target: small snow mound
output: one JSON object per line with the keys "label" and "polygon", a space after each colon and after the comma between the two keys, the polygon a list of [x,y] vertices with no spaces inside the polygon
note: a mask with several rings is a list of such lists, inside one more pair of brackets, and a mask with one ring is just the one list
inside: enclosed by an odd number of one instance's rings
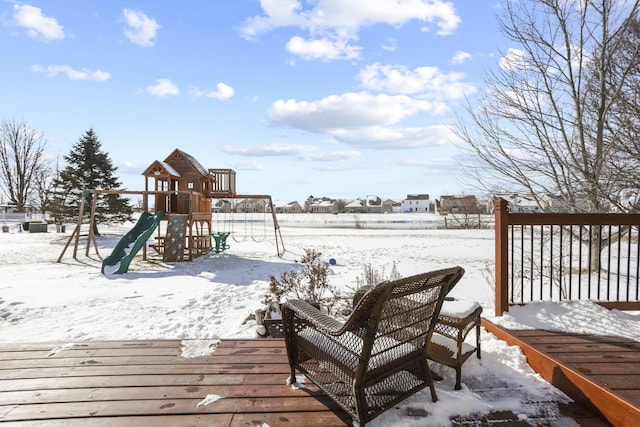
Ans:
{"label": "small snow mound", "polygon": [[307,378],[302,375],[296,375],[296,381],[295,383],[291,383],[291,377],[288,377],[285,382],[288,386],[289,384],[293,390],[304,389],[305,389],[304,382],[305,384],[306,379]]}
{"label": "small snow mound", "polygon": [[57,346],[52,349],[45,357],[45,358],[49,358],[55,355],[61,351],[71,349],[73,348],[75,344],[73,343],[68,343],[61,346]]}
{"label": "small snow mound", "polygon": [[196,407],[203,407],[210,404],[215,402],[218,400],[223,398],[224,397],[214,394],[208,394],[203,400],[198,403]]}
{"label": "small snow mound", "polygon": [[188,358],[192,358],[205,356],[213,354],[220,342],[220,340],[183,340],[181,343],[181,357]]}

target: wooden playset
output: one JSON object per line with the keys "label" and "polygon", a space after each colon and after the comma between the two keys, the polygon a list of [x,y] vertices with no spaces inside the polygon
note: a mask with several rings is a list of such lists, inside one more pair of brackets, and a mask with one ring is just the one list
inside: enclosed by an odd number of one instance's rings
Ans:
{"label": "wooden playset", "polygon": [[[161,212],[165,215],[153,224],[155,235],[149,246],[167,262],[190,261],[213,250],[220,253],[229,247],[226,240],[230,233],[212,229],[212,199],[265,199],[265,212],[270,212],[273,222],[278,257],[284,250],[280,231],[270,195],[237,195],[236,190],[236,172],[231,169],[206,169],[193,156],[176,148],[164,161],[155,160],[141,173],[145,178],[145,191],[88,190],[93,194],[93,205],[91,209],[86,255],[89,255],[90,242],[94,242],[96,253],[97,247],[93,233],[97,195],[106,193],[142,196],[142,211]],[[76,259],[80,231],[84,215],[84,198],[83,198],[76,227],[58,260],[59,263],[68,247],[75,238],[74,257]],[[140,245],[144,260],[147,256],[147,245]],[[146,229],[146,233],[140,232],[140,236],[151,235]]]}

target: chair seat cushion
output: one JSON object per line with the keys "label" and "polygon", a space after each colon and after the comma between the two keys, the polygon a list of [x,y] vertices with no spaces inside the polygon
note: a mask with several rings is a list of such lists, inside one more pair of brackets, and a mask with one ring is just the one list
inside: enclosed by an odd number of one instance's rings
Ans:
{"label": "chair seat cushion", "polygon": [[[362,350],[363,340],[357,335],[351,332],[347,332],[339,336],[329,336],[313,328],[304,328],[299,334],[299,338],[324,353],[334,355],[337,364],[355,370],[359,361],[359,356]],[[378,337],[374,342],[367,369],[372,370],[381,367],[389,363],[395,363],[398,359],[417,351],[416,347],[408,343],[401,342],[388,337]]]}

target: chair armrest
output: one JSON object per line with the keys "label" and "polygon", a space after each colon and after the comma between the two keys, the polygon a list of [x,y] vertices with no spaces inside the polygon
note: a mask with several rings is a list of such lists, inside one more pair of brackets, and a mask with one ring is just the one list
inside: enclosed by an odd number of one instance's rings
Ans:
{"label": "chair armrest", "polygon": [[295,316],[305,321],[325,333],[331,335],[339,335],[343,333],[345,324],[332,317],[325,314],[307,302],[302,300],[294,300],[287,300],[282,306],[283,314],[283,319],[287,319],[288,317],[285,312],[288,310],[294,311]]}

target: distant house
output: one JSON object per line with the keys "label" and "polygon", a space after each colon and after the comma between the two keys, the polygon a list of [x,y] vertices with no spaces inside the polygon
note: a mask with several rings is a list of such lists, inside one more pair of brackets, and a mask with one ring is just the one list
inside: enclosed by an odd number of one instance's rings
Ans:
{"label": "distant house", "polygon": [[382,201],[382,212],[385,213],[398,213],[402,212],[402,201],[395,200],[391,199],[386,199]]}
{"label": "distant house", "polygon": [[513,203],[508,205],[509,211],[515,213],[540,213],[540,209],[536,202],[532,200],[526,199],[520,199],[517,203]]}
{"label": "distant house", "polygon": [[573,212],[588,212],[589,210],[588,202],[585,200],[576,200],[575,205],[576,206],[572,206],[560,197],[554,195],[546,194],[541,197],[542,210],[546,212],[562,213]]}
{"label": "distant house", "polygon": [[456,214],[482,213],[485,208],[480,206],[476,197],[477,196],[471,195],[456,196],[450,195],[445,195],[440,197],[438,211],[445,216],[447,213]]}
{"label": "distant house", "polygon": [[504,193],[502,194],[495,194],[487,207],[487,213],[491,214],[495,213],[495,204],[498,200],[502,199],[507,201],[509,211],[515,213],[539,213],[541,210],[537,202],[533,196],[529,195],[522,196],[516,193]]}
{"label": "distant house", "polygon": [[368,197],[364,199],[365,201],[365,212],[370,213],[382,213],[382,200],[380,197],[376,196],[366,196]]}
{"label": "distant house", "polygon": [[213,203],[212,204],[212,212],[217,213],[230,213],[232,210],[232,206],[230,201],[226,199],[219,199]]}
{"label": "distant house", "polygon": [[266,200],[262,198],[252,198],[250,199],[245,199],[241,200],[236,204],[235,208],[235,212],[240,213],[260,213],[265,212]]}
{"label": "distant house", "polygon": [[426,213],[435,212],[435,206],[430,199],[429,194],[408,194],[406,198],[401,202],[401,211],[407,213]]}
{"label": "distant house", "polygon": [[300,213],[303,211],[301,205],[296,201],[288,202],[274,201],[273,206],[276,213]]}
{"label": "distant house", "polygon": [[305,202],[305,211],[311,213],[332,213],[330,214],[339,213],[338,204],[337,200],[325,197],[321,198],[313,198],[311,195]]}
{"label": "distant house", "polygon": [[357,199],[345,205],[345,213],[365,213],[365,201],[361,199]]}

